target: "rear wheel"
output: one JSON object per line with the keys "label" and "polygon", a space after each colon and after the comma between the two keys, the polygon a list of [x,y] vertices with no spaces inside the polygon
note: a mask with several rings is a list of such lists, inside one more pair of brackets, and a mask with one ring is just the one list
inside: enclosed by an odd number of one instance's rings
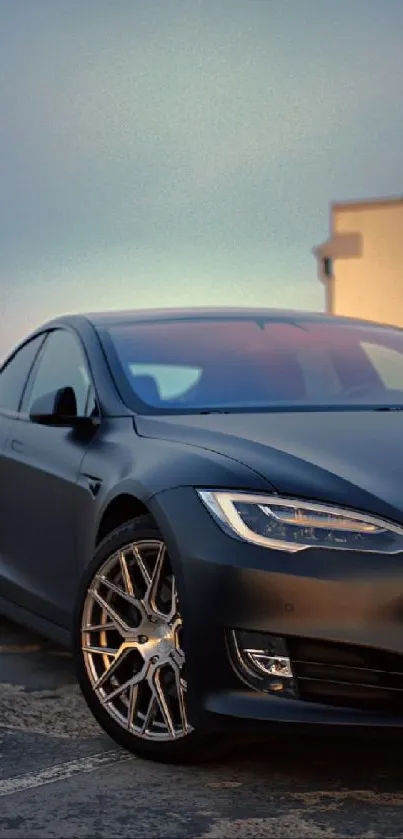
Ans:
{"label": "rear wheel", "polygon": [[189,723],[187,712],[186,660],[183,650],[183,625],[176,582],[165,543],[154,522],[149,517],[142,517],[115,530],[99,547],[83,582],[75,619],[74,646],[79,684],[89,707],[100,724],[114,740],[139,756],[166,762],[187,762],[200,760],[208,756],[209,749],[200,731],[195,731]]}

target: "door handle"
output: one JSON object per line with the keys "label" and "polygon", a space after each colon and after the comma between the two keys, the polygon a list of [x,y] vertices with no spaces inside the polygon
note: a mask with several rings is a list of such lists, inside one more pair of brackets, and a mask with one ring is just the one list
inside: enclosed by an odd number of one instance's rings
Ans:
{"label": "door handle", "polygon": [[11,442],[11,448],[15,451],[21,453],[24,451],[24,447],[23,443],[20,440],[14,439]]}

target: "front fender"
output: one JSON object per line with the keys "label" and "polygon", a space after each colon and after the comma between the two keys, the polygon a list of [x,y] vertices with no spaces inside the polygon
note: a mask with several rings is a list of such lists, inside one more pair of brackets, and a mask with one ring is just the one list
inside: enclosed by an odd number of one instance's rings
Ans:
{"label": "front fender", "polygon": [[180,487],[200,486],[268,491],[273,489],[267,481],[250,468],[230,457],[180,442],[146,438],[137,435],[130,420],[122,417],[95,440],[84,458],[79,479],[82,487],[79,504],[76,514],[77,550],[81,570],[90,560],[94,551],[99,525],[109,506],[121,496],[131,496],[148,508],[152,498],[162,492]]}

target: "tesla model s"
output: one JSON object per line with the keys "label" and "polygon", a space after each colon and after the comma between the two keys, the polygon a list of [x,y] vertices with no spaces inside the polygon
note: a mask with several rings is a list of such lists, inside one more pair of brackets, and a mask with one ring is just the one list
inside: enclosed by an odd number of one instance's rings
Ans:
{"label": "tesla model s", "polygon": [[210,753],[220,732],[285,725],[359,727],[395,730],[403,725],[403,330],[372,323],[317,314],[259,309],[193,309],[77,315],[57,318],[31,333],[11,354],[0,369],[0,610],[4,615],[72,648],[81,691],[96,719],[114,740],[140,756],[173,763],[197,760]]}

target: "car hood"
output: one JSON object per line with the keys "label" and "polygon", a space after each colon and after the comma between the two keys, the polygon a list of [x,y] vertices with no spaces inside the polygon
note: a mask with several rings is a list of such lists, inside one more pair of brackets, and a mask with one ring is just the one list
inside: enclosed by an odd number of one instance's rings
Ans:
{"label": "car hood", "polygon": [[227,456],[247,466],[267,480],[268,488],[289,495],[336,503],[403,521],[403,413],[376,411],[310,412],[191,415],[135,418],[137,431],[141,436],[169,440],[201,448]]}

